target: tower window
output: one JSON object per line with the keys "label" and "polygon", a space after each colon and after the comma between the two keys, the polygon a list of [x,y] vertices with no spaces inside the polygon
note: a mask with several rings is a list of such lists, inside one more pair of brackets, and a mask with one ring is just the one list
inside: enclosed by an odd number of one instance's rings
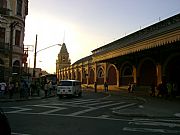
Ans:
{"label": "tower window", "polygon": [[20,42],[21,32],[18,30],[16,30],[15,41],[15,45],[16,45],[20,46]]}
{"label": "tower window", "polygon": [[22,0],[17,0],[17,15],[22,16]]}

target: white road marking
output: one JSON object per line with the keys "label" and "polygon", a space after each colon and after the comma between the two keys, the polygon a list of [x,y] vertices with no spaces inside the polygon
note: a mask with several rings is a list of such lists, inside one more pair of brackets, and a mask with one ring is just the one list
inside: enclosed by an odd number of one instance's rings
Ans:
{"label": "white road marking", "polygon": [[114,101],[107,101],[105,102],[100,102],[96,103],[88,104],[88,106],[99,105],[103,104],[112,103]]}
{"label": "white road marking", "polygon": [[98,109],[96,108],[89,108],[84,110],[83,110],[69,114],[66,116],[75,116],[88,112]]}
{"label": "white road marking", "polygon": [[117,103],[109,104],[97,107],[98,109],[101,108],[112,106],[117,105],[124,104],[126,102],[119,102],[121,103]]}
{"label": "white road marking", "polygon": [[11,107],[9,108],[18,109],[14,111],[9,111],[5,113],[19,113],[20,112],[32,110],[32,109],[20,107]]}
{"label": "white road marking", "polygon": [[69,104],[73,103],[71,104],[84,102],[93,101],[97,101],[99,100],[91,99],[83,99],[85,100],[82,99],[79,99],[75,100],[66,102],[62,102],[65,104]]}
{"label": "white road marking", "polygon": [[141,125],[155,126],[160,126],[173,127],[180,127],[180,124],[172,123],[163,122],[149,121],[139,121],[135,122],[130,122],[127,124]]}
{"label": "white road marking", "polygon": [[173,130],[159,129],[145,128],[135,128],[125,127],[124,126],[123,131],[139,132],[146,132],[151,133],[149,132],[156,133],[162,133],[171,134],[180,133],[180,131],[178,130]]}
{"label": "white road marking", "polygon": [[175,113],[174,116],[179,117],[180,117],[180,113]]}
{"label": "white road marking", "polygon": [[66,109],[68,108],[60,107],[49,111],[38,113],[41,114],[47,114],[55,112]]}
{"label": "white road marking", "polygon": [[128,104],[116,107],[110,109],[112,110],[116,110],[126,108],[132,106],[137,105],[137,103],[132,103]]}
{"label": "white road marking", "polygon": [[123,104],[126,102],[119,102],[121,103],[117,103],[109,104],[97,107],[94,107],[83,110],[69,114],[67,115],[70,116],[75,116],[85,113],[95,110],[102,108],[103,108],[116,105]]}
{"label": "white road marking", "polygon": [[100,115],[102,116],[98,116],[98,118],[108,118],[110,116],[108,115]]}
{"label": "white road marking", "polygon": [[100,119],[105,120],[120,121],[127,121],[128,122],[132,120],[121,119],[119,118],[120,119],[116,118],[108,118],[100,117],[86,116],[72,116],[64,114],[54,114],[56,113],[52,114],[54,113],[48,114],[42,114],[38,113],[24,112],[19,112],[18,114],[33,115],[39,115],[54,116],[69,117],[78,118],[93,119],[98,119],[102,120]]}
{"label": "white road marking", "polygon": [[13,133],[15,132],[11,133],[11,135],[30,135],[30,134],[18,133]]}
{"label": "white road marking", "polygon": [[85,101],[77,103],[73,103],[73,104],[78,105],[89,103],[97,103],[99,101],[94,100],[96,101]]}

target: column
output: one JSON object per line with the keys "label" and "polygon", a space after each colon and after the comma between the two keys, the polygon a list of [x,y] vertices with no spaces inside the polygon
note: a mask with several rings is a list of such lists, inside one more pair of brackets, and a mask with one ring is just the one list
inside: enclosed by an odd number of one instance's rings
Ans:
{"label": "column", "polygon": [[137,70],[135,66],[133,64],[133,77],[134,83],[137,83]]}
{"label": "column", "polygon": [[162,81],[162,67],[159,63],[156,65],[157,79],[157,85],[161,83]]}

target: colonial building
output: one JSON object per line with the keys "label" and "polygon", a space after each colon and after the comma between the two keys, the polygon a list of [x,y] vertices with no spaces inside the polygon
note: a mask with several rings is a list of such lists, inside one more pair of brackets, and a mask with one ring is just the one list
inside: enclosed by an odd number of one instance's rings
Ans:
{"label": "colonial building", "polygon": [[[180,89],[180,37],[180,14],[176,15],[133,33],[110,43],[103,46],[92,51],[92,55],[81,59],[76,62],[70,66],[62,69],[58,72],[60,80],[65,78],[72,79],[77,79],[87,86],[93,86],[94,82],[97,82],[98,89],[102,89],[104,82],[108,82],[110,89],[114,90],[122,86],[126,86],[130,83],[135,83],[140,86],[150,86],[153,82],[156,86],[162,82],[167,82],[176,83]],[[180,90],[178,91],[180,94]]]}
{"label": "colonial building", "polygon": [[65,68],[70,66],[71,64],[69,57],[69,55],[68,51],[66,47],[66,45],[67,44],[63,43],[59,53],[58,55],[58,59],[56,61],[56,72],[59,79],[59,71],[60,73],[62,69],[63,70]]}
{"label": "colonial building", "polygon": [[23,40],[24,42],[25,23],[26,15],[28,15],[28,0],[0,0],[0,82],[3,81],[8,81],[12,78],[13,74],[21,74],[23,71],[23,67],[27,67],[27,59],[28,53],[24,51],[24,47]]}

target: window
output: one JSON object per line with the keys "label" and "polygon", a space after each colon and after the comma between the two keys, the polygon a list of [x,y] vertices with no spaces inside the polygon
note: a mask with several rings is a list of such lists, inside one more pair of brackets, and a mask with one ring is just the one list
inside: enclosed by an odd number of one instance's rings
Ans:
{"label": "window", "polygon": [[16,8],[17,12],[17,15],[22,16],[22,0],[17,0],[17,10]]}
{"label": "window", "polygon": [[102,68],[100,68],[98,72],[98,78],[103,78],[104,77],[104,73]]}
{"label": "window", "polygon": [[0,8],[6,8],[7,6],[7,0],[0,0]]}
{"label": "window", "polygon": [[0,43],[5,43],[5,28],[0,27]]}
{"label": "window", "polygon": [[15,41],[15,45],[16,45],[20,46],[20,42],[21,32],[18,30],[16,30]]}

